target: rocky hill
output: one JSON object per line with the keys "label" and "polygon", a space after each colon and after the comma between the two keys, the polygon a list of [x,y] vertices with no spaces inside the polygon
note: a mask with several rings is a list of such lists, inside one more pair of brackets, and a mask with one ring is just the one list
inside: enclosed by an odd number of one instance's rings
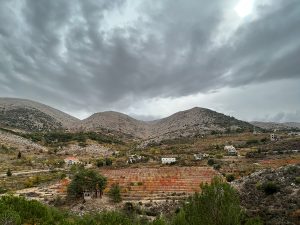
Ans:
{"label": "rocky hill", "polygon": [[294,122],[279,123],[271,122],[262,122],[254,121],[250,123],[253,125],[262,128],[262,129],[271,130],[277,129],[278,130],[291,130],[300,129],[300,123]]}
{"label": "rocky hill", "polygon": [[42,104],[28,100],[9,98],[0,98],[0,127],[4,127],[15,128],[27,131],[38,131],[61,130],[68,129],[72,131],[108,131],[120,134],[126,134],[136,138],[149,139],[168,139],[206,134],[213,132],[211,131],[222,132],[229,130],[253,130],[253,125],[211,110],[197,107],[189,110],[178,112],[168,117],[158,120],[148,122],[137,120],[127,115],[112,111],[96,113],[82,121],[58,110]]}
{"label": "rocky hill", "polygon": [[262,218],[266,225],[298,225],[300,220],[300,165],[291,165],[272,170],[273,169],[266,169],[252,174],[234,182],[233,185],[239,190],[242,206],[246,209],[246,213],[251,217],[258,216]]}
{"label": "rocky hill", "polygon": [[78,119],[58,110],[40,103],[28,100],[23,99],[7,98],[0,98],[0,126],[3,127],[15,128],[27,131],[46,131],[51,130],[66,129],[70,127],[75,123],[76,123],[80,120]]}
{"label": "rocky hill", "polygon": [[124,114],[113,112],[109,112],[97,113],[77,124],[78,128],[90,131],[94,131],[105,128],[129,134],[133,136],[145,139],[154,138],[173,138],[185,136],[192,136],[200,134],[210,133],[213,131],[223,132],[229,129],[253,130],[253,126],[250,124],[208,109],[195,107],[189,110],[178,112],[168,117],[159,120],[147,122],[136,120]]}
{"label": "rocky hill", "polygon": [[245,130],[253,130],[253,126],[246,122],[238,120],[233,117],[227,116],[221,113],[216,112],[205,108],[196,107],[189,110],[183,111],[178,112],[170,116],[157,121],[151,122],[151,137],[157,137],[162,136],[173,138],[171,137],[191,136],[205,134],[210,133],[213,131],[225,132],[227,130],[238,130],[236,129]]}
{"label": "rocky hill", "polygon": [[131,135],[131,136],[143,138],[149,136],[149,128],[147,122],[137,120],[125,114],[117,112],[111,111],[96,113],[86,119],[82,120],[81,122],[76,124],[77,129],[87,131],[100,131],[104,129],[115,131]]}

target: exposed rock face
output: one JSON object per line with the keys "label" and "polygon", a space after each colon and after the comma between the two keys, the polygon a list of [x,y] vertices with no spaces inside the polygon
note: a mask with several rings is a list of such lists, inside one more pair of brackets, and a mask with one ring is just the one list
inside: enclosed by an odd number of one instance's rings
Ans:
{"label": "exposed rock face", "polygon": [[21,137],[7,132],[0,131],[0,145],[4,144],[4,145],[15,148],[19,151],[24,152],[30,152],[28,151],[37,152],[47,152],[48,150],[48,149],[27,139]]}
{"label": "exposed rock face", "polygon": [[[269,169],[260,171],[235,182],[233,184],[239,191],[241,198],[241,204],[247,211],[250,216],[260,216],[265,221],[266,225],[298,225],[300,220],[300,186],[299,182],[300,176],[300,166],[296,165],[294,166],[290,165],[273,170]],[[273,193],[269,194],[264,185],[274,183],[278,189]]]}
{"label": "exposed rock face", "polygon": [[65,113],[50,107],[33,101],[21,99],[9,98],[0,98],[0,126],[15,128],[27,131],[46,131],[51,130],[66,129],[70,127],[79,120]]}

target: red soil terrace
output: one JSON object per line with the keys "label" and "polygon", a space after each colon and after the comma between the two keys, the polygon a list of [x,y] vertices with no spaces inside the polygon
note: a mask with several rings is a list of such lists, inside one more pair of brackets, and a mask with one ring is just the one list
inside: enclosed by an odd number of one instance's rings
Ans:
{"label": "red soil terrace", "polygon": [[119,184],[122,190],[122,197],[128,200],[151,199],[156,199],[175,198],[182,197],[200,190],[200,183],[210,183],[212,178],[217,175],[216,171],[209,167],[175,167],[148,168],[137,168],[115,169],[102,169],[100,173],[108,178],[108,187],[115,183]]}

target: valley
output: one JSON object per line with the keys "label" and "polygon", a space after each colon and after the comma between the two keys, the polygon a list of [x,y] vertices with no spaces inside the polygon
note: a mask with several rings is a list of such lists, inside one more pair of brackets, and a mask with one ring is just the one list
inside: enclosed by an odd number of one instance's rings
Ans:
{"label": "valley", "polygon": [[[117,210],[129,205],[140,208],[139,212],[142,217],[144,211],[150,219],[163,213],[167,216],[175,212],[178,207],[196,192],[201,192],[201,185],[211,182],[216,176],[221,177],[223,181],[233,185],[237,190],[243,190],[242,182],[263,171],[275,171],[294,166],[296,171],[290,178],[290,182],[295,179],[293,192],[299,192],[300,137],[296,127],[273,130],[262,128],[207,109],[195,108],[185,111],[176,113],[169,117],[157,121],[147,122],[139,121],[121,113],[109,112],[96,114],[85,120],[81,121],[51,108],[38,106],[32,103],[25,107],[20,102],[14,99],[11,104],[5,103],[0,114],[0,195],[11,194],[37,200],[49,205],[53,205],[80,215],[96,211]],[[68,187],[81,169],[93,171],[107,178],[107,184],[104,190],[103,198],[97,198],[88,192],[75,200],[68,197]],[[115,203],[109,198],[111,189],[117,184],[120,189],[121,203]],[[32,110],[41,110],[44,114],[39,113],[29,117],[20,117],[17,113],[26,111],[29,107],[28,115],[32,115]],[[245,200],[242,191],[240,193],[249,215],[253,215],[251,202]],[[296,202],[290,213],[294,215],[298,211]],[[259,214],[264,221],[268,214]],[[288,217],[288,220],[293,221],[295,217]],[[277,182],[275,178],[271,178],[272,182]]]}

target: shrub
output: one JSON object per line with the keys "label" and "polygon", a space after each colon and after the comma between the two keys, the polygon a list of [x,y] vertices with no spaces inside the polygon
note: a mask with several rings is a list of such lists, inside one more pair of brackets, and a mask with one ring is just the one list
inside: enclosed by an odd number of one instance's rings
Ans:
{"label": "shrub", "polygon": [[300,184],[300,177],[296,177],[295,179],[295,183],[298,184]]}
{"label": "shrub", "polygon": [[112,159],[108,158],[106,158],[105,161],[106,166],[111,166],[112,164]]}
{"label": "shrub", "polygon": [[226,176],[226,180],[229,182],[233,182],[231,181],[235,180],[235,176],[232,174],[227,174]]}
{"label": "shrub", "polygon": [[265,194],[270,195],[275,193],[279,191],[280,189],[278,185],[276,183],[272,182],[267,182],[263,184],[262,185],[261,187]]}
{"label": "shrub", "polygon": [[220,170],[221,166],[220,164],[214,164],[213,167],[215,170]]}
{"label": "shrub", "polygon": [[6,173],[6,174],[8,177],[12,176],[12,173],[10,169],[8,169]]}
{"label": "shrub", "polygon": [[122,201],[121,194],[121,190],[119,184],[113,184],[110,189],[109,194],[109,195],[113,202],[117,203]]}
{"label": "shrub", "polygon": [[105,164],[104,160],[102,159],[97,159],[96,161],[96,165],[98,168],[104,166]]}
{"label": "shrub", "polygon": [[214,159],[210,158],[210,160],[209,158],[207,164],[210,166],[214,165],[215,163]]}
{"label": "shrub", "polygon": [[216,158],[219,159],[223,158],[223,155],[222,154],[218,154],[217,153]]}
{"label": "shrub", "polygon": [[247,140],[246,143],[248,145],[258,144],[259,142],[259,140],[253,139],[249,140]]}

